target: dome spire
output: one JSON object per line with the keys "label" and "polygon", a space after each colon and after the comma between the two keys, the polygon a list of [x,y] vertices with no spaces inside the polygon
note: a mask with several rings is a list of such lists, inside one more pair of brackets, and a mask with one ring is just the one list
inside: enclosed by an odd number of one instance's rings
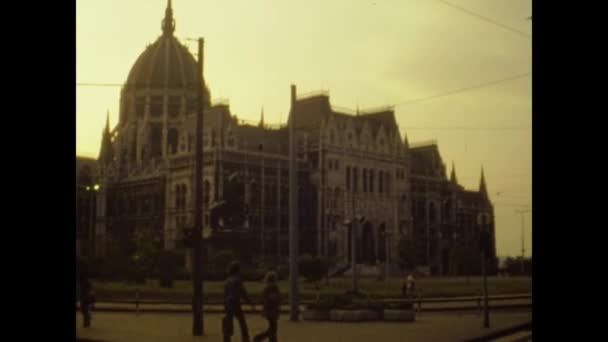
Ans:
{"label": "dome spire", "polygon": [[171,0],[168,0],[167,7],[165,11],[165,16],[162,22],[162,26],[163,34],[166,35],[172,35],[175,29],[175,21],[173,17],[173,12],[171,2]]}

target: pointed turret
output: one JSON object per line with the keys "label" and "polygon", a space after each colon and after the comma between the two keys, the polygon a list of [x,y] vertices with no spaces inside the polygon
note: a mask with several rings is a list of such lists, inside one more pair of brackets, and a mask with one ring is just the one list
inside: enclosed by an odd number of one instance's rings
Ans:
{"label": "pointed turret", "polygon": [[259,123],[259,127],[262,128],[264,128],[264,109],[262,106],[261,113],[261,118]]}
{"label": "pointed turret", "polygon": [[101,164],[105,165],[113,161],[114,157],[113,148],[111,140],[111,135],[109,121],[109,111],[108,109],[106,121],[106,126],[102,134],[102,140],[100,154],[98,159]]}
{"label": "pointed turret", "polygon": [[404,131],[403,136],[403,141],[404,147],[405,145],[408,149],[409,147],[409,142],[407,136],[407,135]]}
{"label": "pointed turret", "polygon": [[481,177],[479,189],[479,193],[487,197],[487,192],[485,180],[483,168],[483,166],[482,165],[481,173]]}
{"label": "pointed turret", "polygon": [[457,179],[455,169],[455,165],[453,161],[452,163],[452,169],[450,177],[450,182],[451,182],[455,184],[459,183],[457,181]]}

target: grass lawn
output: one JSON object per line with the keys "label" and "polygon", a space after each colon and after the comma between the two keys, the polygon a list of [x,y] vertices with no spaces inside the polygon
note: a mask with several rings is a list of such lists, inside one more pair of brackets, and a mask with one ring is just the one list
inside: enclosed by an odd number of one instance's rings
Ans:
{"label": "grass lawn", "polygon": [[[159,287],[158,280],[148,279],[145,284],[138,285],[121,282],[92,281],[99,301],[114,299],[131,300],[135,299],[135,289],[139,289],[141,300],[159,300],[171,302],[190,302],[192,294],[192,281],[174,281],[174,288],[165,288]],[[482,277],[436,277],[420,278],[416,280],[416,287],[421,289],[424,297],[444,297],[467,296],[479,294],[482,288]],[[488,291],[490,295],[532,293],[532,279],[528,277],[488,277]],[[376,297],[401,297],[402,278],[392,278],[387,281],[382,281],[370,278],[360,278],[358,287]],[[351,287],[351,277],[330,279],[327,285],[324,279],[320,284],[321,293],[341,294]],[[207,281],[204,284],[204,295],[207,300],[221,301],[223,294],[223,282]],[[309,300],[314,299],[317,293],[313,284],[301,280],[300,285],[300,292],[302,300]],[[263,282],[245,282],[245,287],[252,297],[256,297],[262,292]],[[288,290],[288,281],[279,282],[281,293],[286,297]]]}

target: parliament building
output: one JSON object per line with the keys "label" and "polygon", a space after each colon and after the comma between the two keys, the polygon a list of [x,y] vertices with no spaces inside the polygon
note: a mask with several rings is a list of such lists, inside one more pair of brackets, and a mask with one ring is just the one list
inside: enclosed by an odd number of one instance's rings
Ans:
{"label": "parliament building", "polygon": [[[328,93],[300,94],[292,84],[290,116],[295,129],[298,197],[298,218],[300,253],[330,257],[333,269],[344,271],[350,262],[351,248],[350,222],[357,216],[361,221],[356,236],[358,262],[366,272],[381,272],[387,266],[391,273],[399,274],[399,240],[408,238],[415,245],[416,264],[431,274],[444,275],[460,273],[452,261],[452,252],[459,248],[479,250],[478,238],[482,224],[490,231],[493,257],[495,261],[494,208],[489,198],[482,169],[478,190],[467,190],[459,185],[453,164],[449,178],[436,142],[414,144],[401,134],[392,108],[349,111],[333,107]],[[97,160],[77,157],[77,245],[79,254],[103,257],[109,252],[135,253],[134,236],[145,236],[160,249],[190,251],[184,244],[183,234],[194,222],[195,131],[200,87],[198,61],[174,35],[175,23],[170,0],[162,24],[162,33],[136,60],[121,91],[119,121],[113,126],[107,121],[102,136],[102,144]],[[228,249],[245,259],[285,265],[288,255],[289,195],[289,134],[287,126],[273,126],[264,122],[263,111],[259,123],[247,123],[233,115],[227,103],[212,103],[209,89],[203,81],[203,222],[208,254]]]}

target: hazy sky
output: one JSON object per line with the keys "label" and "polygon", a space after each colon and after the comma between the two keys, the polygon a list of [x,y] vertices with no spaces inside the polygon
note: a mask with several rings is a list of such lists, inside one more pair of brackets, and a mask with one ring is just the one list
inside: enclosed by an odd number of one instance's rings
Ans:
{"label": "hazy sky", "polygon": [[[437,0],[175,0],[173,6],[176,23],[176,36],[196,53],[196,42],[187,42],[186,38],[205,37],[205,77],[213,99],[229,99],[232,113],[243,119],[258,121],[263,106],[266,123],[286,122],[290,99],[290,84],[296,84],[299,94],[320,90],[329,90],[331,105],[354,109],[393,105],[399,126],[410,142],[436,139],[449,172],[454,161],[459,182],[469,189],[478,189],[482,164],[488,190],[495,206],[497,249],[498,256],[521,255],[521,216],[516,210],[531,206],[531,140],[532,136],[531,95],[531,20],[531,0],[449,0],[449,4],[464,8],[459,9]],[[77,0],[77,83],[124,83],[135,60],[159,36],[167,0]],[[120,87],[76,86],[77,98],[76,134],[78,155],[97,156],[108,109],[112,126],[117,123]],[[526,256],[531,254],[531,212],[524,215]],[[526,74],[515,79],[434,98],[426,98]]]}

